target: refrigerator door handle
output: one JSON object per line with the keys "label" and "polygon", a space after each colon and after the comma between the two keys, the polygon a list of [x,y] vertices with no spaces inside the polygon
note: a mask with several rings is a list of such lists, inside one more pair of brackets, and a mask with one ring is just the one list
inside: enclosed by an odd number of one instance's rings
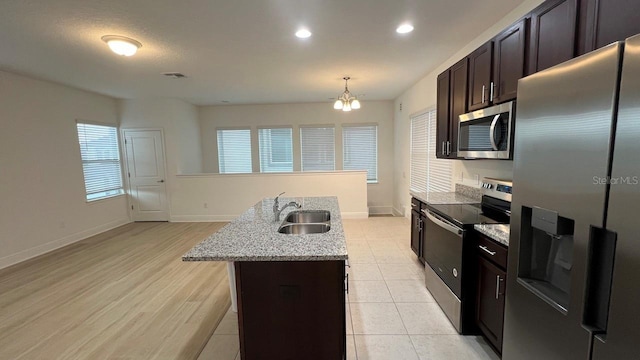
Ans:
{"label": "refrigerator door handle", "polygon": [[588,247],[588,258],[586,280],[586,286],[582,327],[594,335],[601,334],[606,334],[609,314],[610,301],[617,236],[615,232],[591,225],[590,236]]}
{"label": "refrigerator door handle", "polygon": [[497,151],[499,150],[495,141],[495,131],[496,125],[500,118],[500,114],[499,114],[494,117],[494,118],[491,123],[490,128],[490,142],[493,150]]}

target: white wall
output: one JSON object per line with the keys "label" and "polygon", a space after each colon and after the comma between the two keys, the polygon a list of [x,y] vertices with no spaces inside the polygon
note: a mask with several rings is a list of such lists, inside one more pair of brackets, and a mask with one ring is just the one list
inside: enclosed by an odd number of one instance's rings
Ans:
{"label": "white wall", "polygon": [[[527,0],[487,30],[482,33],[433,71],[422,78],[394,101],[394,147],[395,165],[394,170],[395,188],[393,204],[395,214],[408,214],[407,209],[410,199],[409,191],[410,159],[410,115],[434,106],[436,102],[436,81],[438,75],[461,59],[492,38],[511,24],[541,4],[545,0]],[[512,161],[478,160],[452,160],[454,163],[452,183],[460,182],[470,185],[476,185],[475,177],[476,173],[480,179],[485,176],[512,179]],[[399,110],[402,104],[402,111]]]}
{"label": "white wall", "polygon": [[76,126],[77,119],[118,125],[117,102],[111,98],[55,84],[0,71],[0,269],[10,265],[129,222],[126,197],[123,196],[87,203]]}
{"label": "white wall", "polygon": [[282,197],[337,196],[342,216],[346,218],[364,218],[368,217],[366,171],[342,171],[340,172],[305,172],[269,174],[207,174],[178,176],[173,196],[171,221],[230,221],[264,198],[268,197],[273,198],[283,191],[287,193]]}
{"label": "white wall", "polygon": [[137,99],[133,100],[119,100],[120,129],[163,128],[166,159],[166,187],[170,206],[173,200],[176,184],[176,174],[202,173],[202,157],[200,139],[200,130],[197,107],[178,99]]}
{"label": "white wall", "polygon": [[[205,172],[214,173],[218,172],[216,133],[217,127],[250,127],[255,134],[259,126],[293,125],[294,170],[300,170],[300,151],[299,126],[313,124],[336,124],[336,170],[342,169],[342,133],[341,124],[367,123],[378,123],[378,169],[379,183],[368,185],[368,205],[372,213],[390,213],[393,201],[393,190],[394,186],[393,171],[393,103],[389,101],[364,101],[361,109],[352,111],[347,113],[333,109],[331,102],[321,103],[254,105],[220,106],[209,106],[200,108],[201,131],[203,155],[203,167]],[[253,148],[257,148],[257,137],[255,137]]]}

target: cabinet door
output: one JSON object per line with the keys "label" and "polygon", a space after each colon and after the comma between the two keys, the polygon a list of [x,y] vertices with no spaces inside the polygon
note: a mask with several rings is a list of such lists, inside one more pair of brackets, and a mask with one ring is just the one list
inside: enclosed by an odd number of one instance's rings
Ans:
{"label": "cabinet door", "polygon": [[478,268],[478,278],[477,309],[476,316],[477,324],[486,337],[499,352],[501,352],[502,346],[504,312],[505,296],[504,291],[505,287],[506,273],[483,257],[479,255]]}
{"label": "cabinet door", "polygon": [[573,58],[575,53],[575,43],[577,20],[577,0],[555,0],[546,2],[531,12],[531,25],[528,62],[528,74],[532,74],[569,60]]}
{"label": "cabinet door", "polygon": [[581,8],[585,15],[581,17],[581,48],[580,55],[607,45],[616,41],[623,41],[629,37],[640,33],[640,22],[637,17],[640,12],[640,1],[636,0],[583,0]]}
{"label": "cabinet door", "polygon": [[459,116],[467,112],[467,92],[468,74],[468,59],[465,58],[450,68],[451,83],[450,96],[451,107],[449,125],[449,144],[450,153],[447,154],[451,158],[457,158],[458,127],[459,121]]}
{"label": "cabinet door", "polygon": [[493,58],[493,43],[491,40],[468,56],[469,64],[469,83],[468,110],[472,111],[486,107],[490,104],[489,96]]}
{"label": "cabinet door", "polygon": [[447,156],[446,146],[449,136],[450,101],[449,94],[450,96],[450,71],[448,69],[437,77],[437,107],[436,111],[437,121],[436,144],[436,157],[441,158],[446,158]]}
{"label": "cabinet door", "polygon": [[495,40],[493,81],[490,85],[489,94],[490,101],[494,103],[499,103],[514,99],[517,97],[517,88],[518,80],[524,77],[524,63],[526,26],[527,20],[523,19],[498,35]]}
{"label": "cabinet door", "polygon": [[421,240],[421,228],[422,228],[420,216],[418,212],[412,209],[411,214],[412,227],[411,230],[411,248],[414,253],[420,258],[422,257]]}

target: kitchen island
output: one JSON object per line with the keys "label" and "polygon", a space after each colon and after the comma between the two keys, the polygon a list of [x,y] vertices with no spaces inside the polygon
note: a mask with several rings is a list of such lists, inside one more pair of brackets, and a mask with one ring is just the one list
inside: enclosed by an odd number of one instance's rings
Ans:
{"label": "kitchen island", "polygon": [[[301,210],[328,210],[330,214],[330,230],[324,233],[295,235],[278,233],[282,220],[275,221],[273,209],[274,199],[263,199],[230,223],[200,243],[183,256],[183,261],[232,261],[235,269],[235,285],[237,296],[240,344],[242,359],[343,359],[346,347],[345,298],[345,263],[347,251],[337,197],[281,198],[282,203],[296,200],[301,206]],[[281,215],[281,219],[285,218],[290,211],[285,210]]]}

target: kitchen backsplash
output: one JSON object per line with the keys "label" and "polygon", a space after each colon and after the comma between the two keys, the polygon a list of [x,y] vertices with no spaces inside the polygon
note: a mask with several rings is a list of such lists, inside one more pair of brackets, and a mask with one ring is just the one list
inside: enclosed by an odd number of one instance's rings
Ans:
{"label": "kitchen backsplash", "polygon": [[482,194],[482,189],[465,185],[456,182],[455,187],[455,192],[471,198],[480,201],[482,197],[483,193]]}

